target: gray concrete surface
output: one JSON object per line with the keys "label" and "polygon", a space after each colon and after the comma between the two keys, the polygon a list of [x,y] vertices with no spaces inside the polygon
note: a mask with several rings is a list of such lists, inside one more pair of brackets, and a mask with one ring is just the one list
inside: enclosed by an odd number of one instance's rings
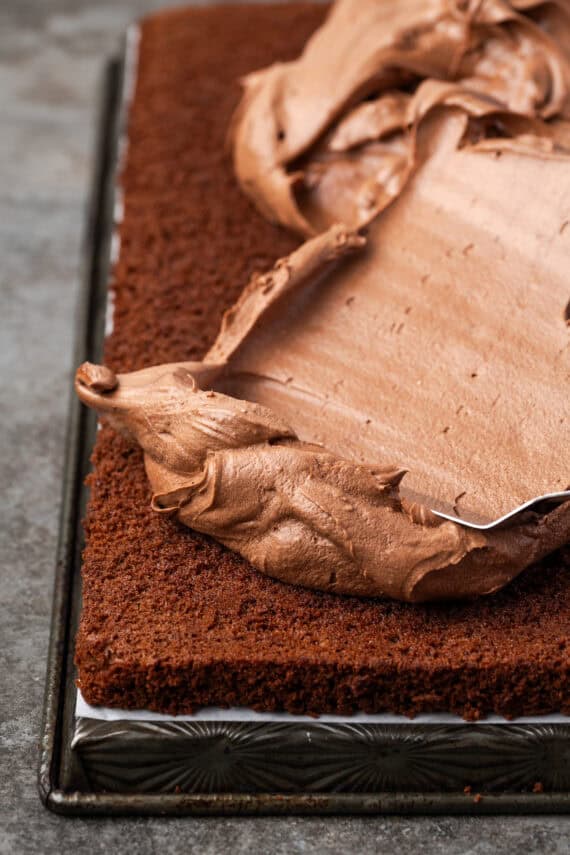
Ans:
{"label": "gray concrete surface", "polygon": [[112,51],[126,22],[161,4],[153,0],[0,0],[0,474],[1,492],[0,539],[0,853],[110,852],[140,855],[158,852],[239,853],[416,853],[569,853],[568,822],[562,818],[390,818],[149,820],[72,820],[49,815],[41,806],[36,793],[35,776],[64,448],[64,430],[69,393],[80,250],[93,144],[97,86],[105,56]]}

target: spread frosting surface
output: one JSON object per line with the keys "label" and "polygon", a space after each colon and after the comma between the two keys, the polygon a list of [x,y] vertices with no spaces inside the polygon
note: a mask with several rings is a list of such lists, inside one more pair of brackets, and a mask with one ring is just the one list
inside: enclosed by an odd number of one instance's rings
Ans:
{"label": "spread frosting surface", "polygon": [[263,331],[251,337],[234,360],[235,392],[274,407],[288,418],[302,437],[317,439],[336,452],[357,460],[390,459],[410,469],[402,489],[433,508],[478,523],[489,523],[536,496],[568,488],[570,336],[564,317],[569,295],[566,274],[570,251],[570,3],[493,0],[422,0],[397,3],[386,0],[338,0],[297,61],[277,64],[246,77],[244,98],[233,123],[234,163],[239,181],[262,211],[274,220],[310,236],[339,220],[354,228],[368,225],[368,250],[321,288],[316,287],[267,320]]}
{"label": "spread frosting surface", "polygon": [[220,540],[263,572],[283,580],[340,593],[389,596],[415,601],[492,593],[534,561],[570,540],[570,503],[527,513],[506,526],[484,533],[436,518],[430,507],[482,522],[494,519],[534,496],[568,488],[570,337],[567,323],[570,222],[570,5],[566,2],[339,0],[300,58],[250,75],[232,129],[236,175],[263,213],[311,239],[265,275],[255,276],[224,320],[218,338],[203,362],[161,366],[119,376],[87,363],[76,373],[77,394],[143,447],[155,509]]}
{"label": "spread frosting surface", "polygon": [[461,113],[444,111],[425,119],[416,143],[423,161],[395,201],[368,226],[367,246],[323,281],[314,280],[268,312],[231,359],[231,380],[223,390],[270,406],[288,420],[303,439],[319,441],[335,453],[360,462],[388,461],[410,470],[401,487],[406,495],[433,508],[474,522],[489,523],[536,496],[566,489],[569,483],[570,411],[568,392],[570,371],[570,329],[563,318],[569,292],[567,275],[570,245],[570,160],[546,159],[506,151],[499,157],[456,147],[465,122]]}

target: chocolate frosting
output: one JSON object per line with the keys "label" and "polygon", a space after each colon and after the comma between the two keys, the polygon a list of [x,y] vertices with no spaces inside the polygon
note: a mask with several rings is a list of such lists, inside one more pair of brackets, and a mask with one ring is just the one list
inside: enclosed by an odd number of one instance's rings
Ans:
{"label": "chocolate frosting", "polygon": [[570,329],[563,318],[568,299],[567,269],[570,252],[570,207],[569,162],[566,157],[542,158],[505,150],[500,157],[456,147],[465,125],[462,113],[443,111],[427,117],[418,133],[417,148],[422,162],[398,198],[368,226],[367,246],[323,280],[308,283],[270,311],[231,357],[231,378],[222,391],[267,405],[288,421],[303,440],[321,442],[330,451],[357,462],[386,461],[410,470],[401,488],[409,498],[471,522],[490,523],[536,496],[566,489],[570,480],[566,450],[570,447],[570,409],[568,392]]}
{"label": "chocolate frosting", "polygon": [[[271,576],[322,590],[420,601],[479,595],[496,591],[530,564],[570,540],[570,503],[529,512],[501,527],[483,533],[437,518],[430,507],[480,521],[494,519],[535,495],[567,488],[569,342],[566,274],[570,217],[568,108],[570,32],[569,3],[561,2],[339,0],[300,58],[250,75],[232,129],[236,175],[265,215],[312,238],[267,274],[255,276],[224,320],[217,340],[202,362],[160,366],[122,376],[86,363],[76,373],[77,394],[143,448],[155,509],[219,540]],[[366,239],[353,230],[368,224]]]}
{"label": "chocolate frosting", "polygon": [[353,227],[365,225],[398,196],[417,163],[416,134],[424,118],[437,107],[460,109],[465,119],[465,132],[461,142],[483,151],[493,139],[493,149],[523,150],[541,156],[553,155],[568,139],[568,127],[559,120],[568,118],[570,79],[570,9],[567,0],[545,2],[527,0],[337,0],[324,25],[312,36],[299,60],[274,65],[244,78],[245,95],[234,119],[232,131],[236,176],[265,216],[308,236],[339,220]]}

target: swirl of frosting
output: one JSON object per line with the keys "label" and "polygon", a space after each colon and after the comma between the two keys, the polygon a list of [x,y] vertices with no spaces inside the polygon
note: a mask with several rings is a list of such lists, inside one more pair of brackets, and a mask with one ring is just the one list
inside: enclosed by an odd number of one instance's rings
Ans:
{"label": "swirl of frosting", "polygon": [[490,139],[494,148],[528,150],[545,157],[568,149],[568,127],[559,121],[570,117],[570,7],[567,0],[410,0],[398,3],[391,0],[337,0],[324,24],[309,41],[300,59],[274,65],[245,77],[243,99],[234,117],[232,132],[235,171],[240,184],[265,216],[307,236],[340,221],[356,228],[368,223],[399,195],[417,164],[416,137],[419,126],[429,113],[440,108],[461,111],[466,125],[462,143],[483,150]]}

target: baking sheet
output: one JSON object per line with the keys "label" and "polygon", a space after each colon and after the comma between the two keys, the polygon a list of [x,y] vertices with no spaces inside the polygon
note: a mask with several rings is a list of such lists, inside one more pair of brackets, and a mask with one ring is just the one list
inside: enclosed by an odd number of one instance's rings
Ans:
{"label": "baking sheet", "polygon": [[[145,711],[126,711],[86,706],[76,691],[73,644],[80,613],[81,518],[85,510],[86,491],[84,483],[95,433],[95,420],[71,399],[60,532],[57,559],[38,780],[40,796],[47,809],[66,815],[144,815],[391,814],[432,814],[563,813],[570,811],[570,718],[558,715],[512,720],[491,717],[475,727],[454,716],[421,716],[411,721],[400,716],[304,717],[241,710],[204,709],[193,716],[170,717]],[[118,93],[123,92],[124,63],[112,61],[107,69],[87,236],[84,288],[78,319],[75,363],[99,360],[105,316],[111,222],[120,219],[120,206],[112,208],[117,140],[121,116]]]}

